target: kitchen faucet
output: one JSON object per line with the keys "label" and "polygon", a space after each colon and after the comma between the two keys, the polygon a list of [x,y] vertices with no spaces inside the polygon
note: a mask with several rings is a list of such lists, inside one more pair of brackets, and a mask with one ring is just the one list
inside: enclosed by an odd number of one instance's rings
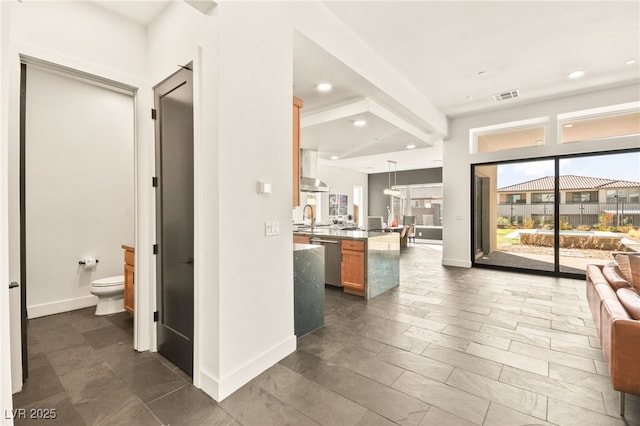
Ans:
{"label": "kitchen faucet", "polygon": [[313,208],[310,204],[306,204],[303,209],[303,218],[306,218],[306,211],[307,207],[311,209],[311,232],[313,233],[315,221],[315,219],[313,216]]}

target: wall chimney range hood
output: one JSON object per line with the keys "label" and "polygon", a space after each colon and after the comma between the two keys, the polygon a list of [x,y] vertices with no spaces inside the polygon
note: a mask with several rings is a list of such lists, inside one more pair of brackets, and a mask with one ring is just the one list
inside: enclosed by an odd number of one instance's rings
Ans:
{"label": "wall chimney range hood", "polygon": [[317,178],[317,153],[318,152],[306,149],[301,149],[301,168],[300,191],[305,192],[329,192],[330,188],[328,185]]}

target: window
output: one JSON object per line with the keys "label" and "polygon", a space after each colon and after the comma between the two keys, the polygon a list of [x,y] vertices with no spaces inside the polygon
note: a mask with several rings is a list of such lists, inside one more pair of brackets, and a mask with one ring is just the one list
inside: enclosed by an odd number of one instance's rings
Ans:
{"label": "window", "polygon": [[594,140],[628,136],[636,135],[640,134],[640,102],[633,102],[631,103],[618,105],[558,115],[561,143],[570,143],[590,140]]}
{"label": "window", "polygon": [[553,203],[555,198],[553,193],[533,193],[532,196],[532,203]]}
{"label": "window", "polygon": [[626,189],[618,189],[616,190],[607,190],[607,203],[619,203],[628,202],[628,190]]}
{"label": "window", "polygon": [[632,203],[640,203],[640,188],[637,188],[633,189],[629,189],[629,202]]}
{"label": "window", "polygon": [[598,191],[581,191],[579,192],[568,192],[566,200],[567,203],[598,203]]}
{"label": "window", "polygon": [[526,194],[524,193],[519,193],[517,194],[505,194],[505,198],[504,199],[503,204],[511,204],[518,203],[522,204],[526,203]]}
{"label": "window", "polygon": [[519,148],[542,146],[546,145],[546,124],[550,118],[547,117],[538,118],[489,126],[470,130],[470,149],[471,153],[480,153],[501,151],[510,149]]}

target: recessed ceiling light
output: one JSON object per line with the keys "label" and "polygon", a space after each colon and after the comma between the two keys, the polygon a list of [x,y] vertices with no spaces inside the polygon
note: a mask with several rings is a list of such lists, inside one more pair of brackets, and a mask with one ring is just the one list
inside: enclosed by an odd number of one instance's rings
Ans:
{"label": "recessed ceiling light", "polygon": [[565,124],[564,126],[565,128],[569,128],[573,127],[573,124]]}
{"label": "recessed ceiling light", "polygon": [[332,161],[333,160],[337,160],[339,157],[335,155],[334,155],[330,157]]}
{"label": "recessed ceiling light", "polygon": [[333,88],[332,87],[331,83],[321,83],[316,86],[316,87],[318,91],[325,92],[329,91]]}
{"label": "recessed ceiling light", "polygon": [[585,75],[585,71],[581,70],[577,70],[568,74],[568,78],[573,79],[575,79],[583,77]]}
{"label": "recessed ceiling light", "polygon": [[632,65],[636,63],[637,62],[636,59],[630,59],[626,62],[628,65]]}
{"label": "recessed ceiling light", "polygon": [[365,126],[366,124],[366,120],[360,119],[358,120],[353,121],[353,125],[360,127]]}
{"label": "recessed ceiling light", "polygon": [[416,148],[416,145],[414,144],[409,144],[411,145],[407,145],[406,148],[408,149],[412,149]]}

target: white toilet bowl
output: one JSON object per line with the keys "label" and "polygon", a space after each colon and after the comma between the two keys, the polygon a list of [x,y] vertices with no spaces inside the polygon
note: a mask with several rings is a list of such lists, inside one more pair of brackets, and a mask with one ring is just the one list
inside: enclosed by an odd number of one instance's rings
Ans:
{"label": "white toilet bowl", "polygon": [[104,315],[116,313],[124,311],[124,275],[116,276],[99,279],[92,282],[90,292],[98,297],[98,302],[96,308],[95,315]]}

